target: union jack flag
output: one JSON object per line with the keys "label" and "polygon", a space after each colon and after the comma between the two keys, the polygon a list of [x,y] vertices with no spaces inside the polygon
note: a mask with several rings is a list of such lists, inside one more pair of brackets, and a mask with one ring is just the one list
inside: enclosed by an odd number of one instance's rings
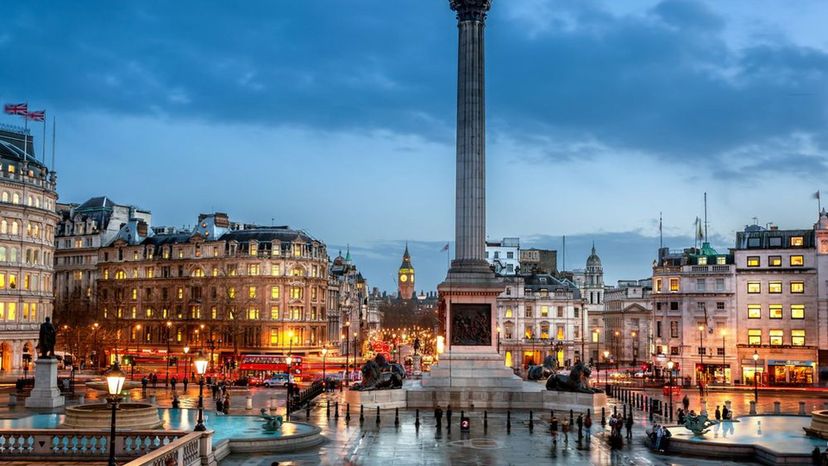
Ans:
{"label": "union jack flag", "polygon": [[27,112],[25,115],[26,118],[30,120],[42,122],[45,121],[45,110],[40,110],[42,111]]}
{"label": "union jack flag", "polygon": [[25,116],[28,112],[28,107],[27,103],[22,103],[20,104],[5,104],[4,109],[5,113],[10,114],[17,115],[21,115]]}

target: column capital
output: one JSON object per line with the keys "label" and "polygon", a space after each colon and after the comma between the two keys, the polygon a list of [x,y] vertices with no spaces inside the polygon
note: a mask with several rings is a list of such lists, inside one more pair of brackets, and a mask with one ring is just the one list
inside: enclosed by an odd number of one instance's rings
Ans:
{"label": "column capital", "polygon": [[459,22],[468,21],[475,21],[484,22],[486,18],[486,15],[491,6],[491,0],[449,0],[450,6],[452,10],[457,12],[457,18]]}

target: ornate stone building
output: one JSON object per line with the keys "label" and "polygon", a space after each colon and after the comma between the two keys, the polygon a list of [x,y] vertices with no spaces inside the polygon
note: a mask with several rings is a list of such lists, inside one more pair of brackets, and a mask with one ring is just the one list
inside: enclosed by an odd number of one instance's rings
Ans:
{"label": "ornate stone building", "polygon": [[0,129],[0,370],[28,369],[36,351],[39,324],[48,316],[52,316],[53,290],[54,233],[58,217],[55,213],[56,193],[56,174],[35,158],[32,138],[19,131]]}
{"label": "ornate stone building", "polygon": [[181,356],[184,348],[203,349],[217,365],[238,360],[239,354],[250,353],[317,354],[328,339],[328,321],[326,307],[328,279],[328,260],[325,244],[303,231],[287,228],[238,224],[230,222],[226,213],[201,214],[193,230],[151,229],[145,222],[133,218],[121,229],[113,242],[98,252],[98,297],[100,318],[114,333],[121,350],[140,351],[142,355]]}
{"label": "ornate stone building", "polygon": [[368,289],[366,281],[351,260],[349,249],[344,257],[340,254],[333,260],[328,278],[328,315],[330,344],[337,346],[341,355],[360,355],[361,342],[366,341],[368,330]]}

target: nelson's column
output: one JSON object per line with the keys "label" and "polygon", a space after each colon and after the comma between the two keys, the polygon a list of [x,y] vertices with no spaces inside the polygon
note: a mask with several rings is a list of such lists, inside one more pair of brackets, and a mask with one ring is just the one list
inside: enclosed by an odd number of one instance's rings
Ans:
{"label": "nelson's column", "polygon": [[456,250],[446,280],[438,286],[445,315],[446,351],[422,383],[422,388],[463,392],[468,389],[485,390],[521,390],[522,380],[505,367],[503,358],[497,353],[495,311],[497,297],[504,287],[498,282],[485,259],[485,110],[484,79],[484,31],[486,17],[491,5],[491,0],[449,0],[450,6],[457,14],[459,37],[458,60],[456,169]]}

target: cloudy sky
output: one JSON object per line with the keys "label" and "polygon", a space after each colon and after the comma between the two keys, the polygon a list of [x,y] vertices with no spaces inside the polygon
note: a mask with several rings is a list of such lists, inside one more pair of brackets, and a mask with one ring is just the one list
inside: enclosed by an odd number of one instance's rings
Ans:
{"label": "cloudy sky", "polygon": [[[23,101],[57,119],[57,164],[60,200],[77,203],[97,194],[152,210],[155,224],[190,225],[200,211],[225,210],[237,221],[285,224],[305,229],[328,243],[333,254],[350,243],[353,257],[373,285],[391,290],[405,239],[411,241],[419,288],[432,289],[445,275],[446,258],[438,249],[453,236],[453,181],[457,26],[445,0],[251,1],[231,5],[222,1],[160,2],[12,2],[4,6],[4,27],[0,35],[0,101]],[[824,27],[828,3],[818,0],[664,0],[495,0],[487,25],[488,169],[488,237],[520,236],[527,245],[560,249],[561,236],[567,234],[567,268],[582,266],[593,240],[602,256],[608,281],[647,276],[658,245],[658,214],[663,211],[666,244],[675,248],[692,245],[693,220],[703,212],[703,192],[708,192],[711,241],[718,247],[731,246],[735,232],[757,217],[760,224],[772,222],[783,228],[806,227],[815,221],[816,203],[812,198],[828,169],[828,31]],[[18,120],[4,115],[0,123],[17,124]]]}

